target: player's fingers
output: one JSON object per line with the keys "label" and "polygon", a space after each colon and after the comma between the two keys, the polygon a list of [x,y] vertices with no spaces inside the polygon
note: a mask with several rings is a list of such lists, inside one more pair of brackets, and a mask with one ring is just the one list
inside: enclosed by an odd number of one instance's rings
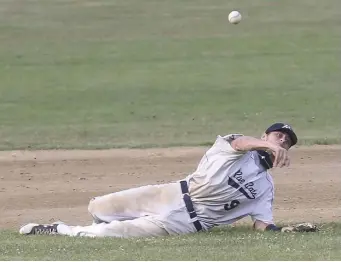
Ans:
{"label": "player's fingers", "polygon": [[278,152],[274,152],[274,158],[275,156],[273,163],[273,167],[277,167],[278,161]]}
{"label": "player's fingers", "polygon": [[288,154],[288,152],[286,149],[284,152],[284,166],[287,166],[287,168],[290,164],[290,158]]}
{"label": "player's fingers", "polygon": [[279,161],[278,166],[281,168],[285,166],[286,166],[287,162],[287,152],[284,150],[280,150],[280,157]]}
{"label": "player's fingers", "polygon": [[285,166],[289,167],[290,165],[290,157],[287,155],[286,157]]}
{"label": "player's fingers", "polygon": [[288,155],[288,153],[285,149],[283,157],[283,167],[288,167],[290,164],[290,159]]}
{"label": "player's fingers", "polygon": [[277,166],[278,167],[282,167],[283,159],[283,153],[280,149],[279,151],[278,159]]}
{"label": "player's fingers", "polygon": [[275,159],[273,165],[275,167],[277,167],[279,165],[281,158],[281,151],[279,150],[278,149],[275,153]]}
{"label": "player's fingers", "polygon": [[286,159],[285,155],[282,155],[282,156],[279,162],[278,166],[281,168],[285,166]]}

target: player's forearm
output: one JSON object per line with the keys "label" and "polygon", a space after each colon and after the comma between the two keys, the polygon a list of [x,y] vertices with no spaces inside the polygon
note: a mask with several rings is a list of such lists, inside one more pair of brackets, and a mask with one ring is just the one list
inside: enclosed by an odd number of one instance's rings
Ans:
{"label": "player's forearm", "polygon": [[256,220],[253,226],[254,230],[259,231],[281,231],[282,229],[282,227],[279,227],[274,224],[265,223],[261,221],[257,220]]}
{"label": "player's forearm", "polygon": [[271,144],[269,142],[259,139],[252,137],[246,136],[242,136],[237,138],[231,142],[231,145],[235,150],[239,151],[243,151],[262,150],[267,150],[271,148]]}
{"label": "player's forearm", "polygon": [[261,231],[270,231],[287,233],[288,232],[315,232],[319,230],[316,225],[309,223],[301,223],[289,226],[279,227],[274,224],[270,224],[262,222],[263,221],[256,220],[253,226],[254,230]]}

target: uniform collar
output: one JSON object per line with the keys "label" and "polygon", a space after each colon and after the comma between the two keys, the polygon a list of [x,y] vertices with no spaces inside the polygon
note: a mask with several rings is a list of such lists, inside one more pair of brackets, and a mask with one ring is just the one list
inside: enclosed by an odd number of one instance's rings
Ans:
{"label": "uniform collar", "polygon": [[260,162],[265,169],[269,169],[273,167],[273,163],[269,154],[265,151],[261,150],[257,150],[258,155]]}

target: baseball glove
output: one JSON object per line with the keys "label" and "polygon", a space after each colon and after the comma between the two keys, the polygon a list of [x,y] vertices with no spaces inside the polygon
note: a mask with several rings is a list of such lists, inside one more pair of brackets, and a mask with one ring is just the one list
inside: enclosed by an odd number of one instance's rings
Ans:
{"label": "baseball glove", "polygon": [[319,230],[317,226],[313,224],[309,223],[302,223],[298,224],[284,227],[281,229],[281,232],[317,232]]}

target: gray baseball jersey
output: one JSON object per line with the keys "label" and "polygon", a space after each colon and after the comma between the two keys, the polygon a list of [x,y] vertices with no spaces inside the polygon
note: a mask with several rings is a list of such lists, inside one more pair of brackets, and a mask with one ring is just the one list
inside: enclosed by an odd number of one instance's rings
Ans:
{"label": "gray baseball jersey", "polygon": [[207,228],[217,225],[226,224],[230,224],[246,216],[250,215],[254,221],[259,220],[268,223],[273,223],[272,208],[272,204],[274,197],[274,187],[272,179],[266,168],[261,164],[259,152],[255,151],[243,152],[234,150],[231,146],[231,141],[242,135],[237,134],[233,134],[222,137],[218,136],[214,144],[205,154],[201,160],[195,172],[186,178],[189,185],[189,189],[191,197],[198,215],[199,221]]}

